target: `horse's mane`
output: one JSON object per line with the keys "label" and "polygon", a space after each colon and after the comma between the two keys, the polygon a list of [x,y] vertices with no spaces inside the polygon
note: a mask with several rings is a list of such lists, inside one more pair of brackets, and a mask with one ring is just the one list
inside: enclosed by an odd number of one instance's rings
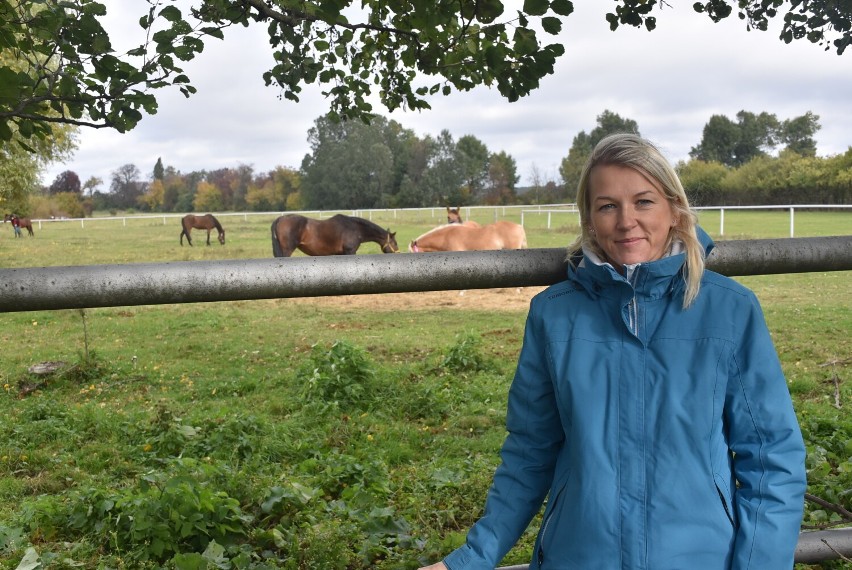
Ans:
{"label": "horse's mane", "polygon": [[214,225],[219,232],[224,233],[224,230],[217,218],[211,214],[208,214]]}
{"label": "horse's mane", "polygon": [[388,231],[377,224],[367,219],[355,216],[348,216],[341,214],[337,214],[351,221],[368,229],[378,233],[383,236],[389,233]]}
{"label": "horse's mane", "polygon": [[426,237],[440,230],[450,227],[466,227],[459,224],[447,224],[443,224],[429,230],[416,239],[421,239]]}

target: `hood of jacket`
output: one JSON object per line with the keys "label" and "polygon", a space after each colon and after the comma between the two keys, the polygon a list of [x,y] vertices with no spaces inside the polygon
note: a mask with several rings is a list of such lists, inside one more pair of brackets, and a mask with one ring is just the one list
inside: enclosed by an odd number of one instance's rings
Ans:
{"label": "hood of jacket", "polygon": [[[601,259],[594,253],[583,249],[582,256],[576,255],[567,266],[568,279],[578,287],[583,289],[593,296],[605,295],[609,292],[617,290],[625,283],[635,291],[653,298],[657,298],[669,292],[678,292],[683,290],[685,284],[683,279],[675,279],[680,273],[686,260],[686,254],[682,242],[674,243],[667,254],[659,260],[626,266],[626,275],[621,274],[612,264]],[[711,237],[700,227],[696,225],[696,232],[699,242],[703,246],[705,259],[716,246]]]}

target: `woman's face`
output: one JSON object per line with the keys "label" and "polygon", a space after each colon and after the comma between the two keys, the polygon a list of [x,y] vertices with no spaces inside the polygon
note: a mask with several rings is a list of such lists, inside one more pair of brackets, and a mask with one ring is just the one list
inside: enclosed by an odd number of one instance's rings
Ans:
{"label": "woman's face", "polygon": [[628,167],[615,165],[600,165],[590,171],[589,186],[590,219],[592,234],[609,261],[618,271],[623,271],[623,266],[658,260],[664,255],[670,231],[676,222],[676,215],[668,199],[664,196],[658,183],[650,180],[638,171]]}

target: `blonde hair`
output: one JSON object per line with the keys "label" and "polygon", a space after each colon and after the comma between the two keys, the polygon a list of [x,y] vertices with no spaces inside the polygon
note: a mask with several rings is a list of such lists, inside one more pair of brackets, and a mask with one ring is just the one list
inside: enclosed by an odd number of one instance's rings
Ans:
{"label": "blonde hair", "polygon": [[578,186],[576,202],[580,215],[581,234],[568,248],[569,260],[585,248],[606,260],[606,256],[591,233],[591,206],[589,194],[590,174],[595,166],[612,165],[632,168],[650,180],[656,181],[675,212],[676,222],[669,235],[666,251],[675,239],[679,240],[685,245],[686,261],[683,269],[685,288],[683,307],[688,308],[698,295],[705,265],[704,249],[698,240],[696,232],[697,218],[691,210],[683,187],[674,169],[654,144],[634,134],[622,133],[607,136],[597,144],[584,166]]}

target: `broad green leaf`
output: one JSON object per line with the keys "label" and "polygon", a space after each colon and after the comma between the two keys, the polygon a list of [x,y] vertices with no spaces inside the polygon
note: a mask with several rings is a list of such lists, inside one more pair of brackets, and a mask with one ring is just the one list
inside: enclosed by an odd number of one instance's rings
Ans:
{"label": "broad green leaf", "polygon": [[21,561],[18,565],[15,570],[38,570],[41,566],[41,562],[37,552],[34,548],[30,547],[25,551],[25,554]]}
{"label": "broad green leaf", "polygon": [[481,22],[486,23],[492,22],[503,14],[504,10],[504,4],[499,0],[480,0],[477,4],[477,17]]}
{"label": "broad green leaf", "polygon": [[534,30],[523,28],[517,28],[513,38],[515,51],[520,55],[529,55],[535,52],[538,48],[538,44]]}
{"label": "broad green leaf", "polygon": [[543,17],[541,22],[543,30],[551,35],[555,35],[561,32],[562,28],[562,23],[560,19],[555,17]]}
{"label": "broad green leaf", "polygon": [[552,0],[550,7],[553,12],[561,16],[568,16],[573,13],[574,8],[573,3],[569,0]]}
{"label": "broad green leaf", "polygon": [[546,14],[550,6],[548,0],[524,0],[523,11],[527,14],[533,16],[540,16]]}
{"label": "broad green leaf", "polygon": [[182,14],[179,8],[173,5],[169,5],[162,9],[159,14],[161,16],[167,20],[172,22],[176,22],[182,19]]}

